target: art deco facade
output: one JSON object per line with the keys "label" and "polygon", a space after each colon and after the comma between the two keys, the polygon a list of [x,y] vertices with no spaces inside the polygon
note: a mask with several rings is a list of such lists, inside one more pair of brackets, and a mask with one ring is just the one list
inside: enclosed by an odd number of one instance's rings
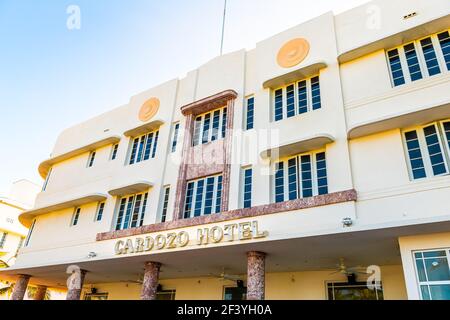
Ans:
{"label": "art deco facade", "polygon": [[[44,191],[38,195],[35,208],[19,216],[23,224],[31,229],[26,247],[22,249],[15,267],[3,273],[18,281],[16,299],[29,284],[65,287],[68,267],[79,268],[83,289],[69,289],[69,299],[170,299],[314,299],[450,299],[450,291],[450,49],[450,7],[447,0],[403,1],[374,1],[338,15],[325,14],[258,43],[254,49],[234,52],[216,58],[180,79],[172,80],[133,97],[128,104],[61,132],[50,158],[39,165],[39,171],[46,180]],[[367,287],[366,277],[380,275],[381,284],[376,291]]]}

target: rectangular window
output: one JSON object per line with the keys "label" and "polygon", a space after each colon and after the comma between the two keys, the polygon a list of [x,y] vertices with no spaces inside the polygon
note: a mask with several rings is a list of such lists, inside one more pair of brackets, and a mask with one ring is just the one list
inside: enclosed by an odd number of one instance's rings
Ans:
{"label": "rectangular window", "polygon": [[189,181],[187,185],[184,210],[184,218],[189,218],[201,216],[220,212],[222,192],[222,175],[217,175],[200,179]]}
{"label": "rectangular window", "polygon": [[438,37],[445,63],[446,63],[447,71],[450,71],[450,38],[449,33],[450,32],[446,31],[437,35],[439,36]]}
{"label": "rectangular window", "polygon": [[93,166],[96,154],[96,151],[92,151],[89,155],[88,160],[88,166],[87,164],[88,168],[89,168]]}
{"label": "rectangular window", "polygon": [[157,146],[158,142],[159,130],[134,138],[131,149],[129,164],[130,165],[144,161],[148,160],[151,158],[155,158]]}
{"label": "rectangular window", "polygon": [[178,137],[179,131],[180,123],[176,123],[174,127],[173,137],[172,138],[172,142],[171,151],[172,153],[176,151]]}
{"label": "rectangular window", "polygon": [[100,202],[102,203],[99,203],[97,210],[95,221],[100,221],[102,220],[105,204],[105,202]]}
{"label": "rectangular window", "polygon": [[21,237],[19,243],[17,247],[15,255],[16,253],[16,256],[21,248],[22,248],[25,241],[25,237]]}
{"label": "rectangular window", "polygon": [[28,232],[28,234],[25,241],[25,246],[27,247],[29,244],[32,233],[33,232],[36,220],[33,220],[32,224]]}
{"label": "rectangular window", "polygon": [[392,83],[394,87],[419,80],[425,77],[430,77],[439,74],[444,70],[450,70],[450,45],[449,32],[445,31],[441,33],[429,36],[387,51],[387,55],[392,79]]}
{"label": "rectangular window", "polygon": [[51,174],[52,170],[52,168],[50,168],[47,174],[45,181],[43,185],[42,191],[45,191],[47,187]]}
{"label": "rectangular window", "polygon": [[407,157],[409,161],[409,167],[411,179],[415,180],[429,177],[445,175],[449,173],[448,166],[449,168],[450,161],[448,149],[449,129],[449,121],[445,121],[440,124],[436,123],[431,124],[411,130],[404,131],[405,147],[407,153]]}
{"label": "rectangular window", "polygon": [[251,97],[246,100],[246,123],[245,127],[247,131],[248,130],[253,129],[254,125],[254,97]]}
{"label": "rectangular window", "polygon": [[168,207],[170,191],[170,187],[165,187],[164,192],[164,196],[162,208],[161,217],[161,221],[162,223],[166,222]]}
{"label": "rectangular window", "polygon": [[252,168],[247,168],[243,169],[243,184],[242,182],[243,190],[243,195],[242,193],[243,201],[243,208],[251,208],[252,206],[252,176],[253,172]]}
{"label": "rectangular window", "polygon": [[116,159],[119,145],[118,144],[114,144],[116,145],[113,145],[111,153],[111,157],[110,158],[111,160],[115,160]]}
{"label": "rectangular window", "polygon": [[378,288],[369,288],[366,282],[344,283],[332,282],[327,284],[328,300],[384,300],[383,291],[382,285]]}
{"label": "rectangular window", "polygon": [[225,137],[227,117],[227,108],[220,108],[202,115],[197,116],[194,123],[193,140],[193,146],[201,144],[205,144]]}
{"label": "rectangular window", "polygon": [[274,91],[274,121],[278,121],[284,118],[288,118],[305,113],[309,111],[317,110],[321,108],[321,97],[319,76],[314,76],[314,77],[297,82],[278,89]]}
{"label": "rectangular window", "polygon": [[75,208],[72,218],[71,222],[71,226],[76,226],[78,224],[81,210],[81,208]]}
{"label": "rectangular window", "polygon": [[414,258],[420,295],[422,300],[450,300],[450,278],[449,249],[441,249],[443,250],[419,251],[413,253]]}
{"label": "rectangular window", "polygon": [[275,164],[274,187],[274,201],[277,203],[300,198],[306,198],[318,195],[328,194],[328,185],[325,152],[314,152],[293,157]]}
{"label": "rectangular window", "polygon": [[125,196],[120,199],[115,230],[123,230],[131,228],[139,227],[143,225],[146,210],[148,195],[148,193],[142,193],[138,194]]}
{"label": "rectangular window", "polygon": [[0,248],[4,248],[6,241],[6,239],[8,234],[7,232],[3,232],[1,236],[0,237]]}

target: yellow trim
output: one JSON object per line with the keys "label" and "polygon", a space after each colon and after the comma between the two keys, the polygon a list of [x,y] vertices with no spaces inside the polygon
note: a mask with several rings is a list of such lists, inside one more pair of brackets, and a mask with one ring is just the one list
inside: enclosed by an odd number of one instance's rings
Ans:
{"label": "yellow trim", "polygon": [[142,135],[155,130],[162,126],[165,122],[162,120],[158,119],[139,126],[129,130],[125,131],[124,134],[127,137],[134,137]]}
{"label": "yellow trim", "polygon": [[84,196],[62,202],[50,205],[44,207],[36,208],[32,210],[26,211],[19,215],[18,219],[26,228],[30,228],[31,224],[35,217],[41,215],[52,212],[62,210],[73,207],[77,207],[88,203],[92,203],[106,200],[107,196],[103,194],[92,194]]}
{"label": "yellow trim", "polygon": [[51,167],[55,164],[66,160],[75,157],[84,153],[93,151],[101,147],[111,144],[115,144],[121,140],[120,136],[111,136],[88,144],[59,155],[51,157],[51,158],[44,161],[39,165],[39,172],[42,178],[46,179],[48,173]]}
{"label": "yellow trim", "polygon": [[263,88],[266,89],[268,88],[275,89],[279,87],[285,86],[297,81],[314,76],[319,74],[320,70],[326,68],[327,64],[323,61],[319,61],[314,63],[293,71],[271,79],[267,80],[263,83]]}
{"label": "yellow trim", "polygon": [[108,193],[112,196],[122,196],[126,195],[139,193],[147,190],[153,187],[153,183],[146,181],[140,181],[132,184],[112,189],[112,190],[108,191]]}

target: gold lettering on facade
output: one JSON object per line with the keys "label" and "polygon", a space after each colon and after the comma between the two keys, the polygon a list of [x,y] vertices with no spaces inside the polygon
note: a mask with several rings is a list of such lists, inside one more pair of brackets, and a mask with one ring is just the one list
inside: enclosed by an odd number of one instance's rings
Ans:
{"label": "gold lettering on facade", "polygon": [[180,247],[185,247],[189,242],[189,234],[187,232],[183,231],[177,235],[177,245]]}
{"label": "gold lettering on facade", "polygon": [[177,234],[175,233],[170,233],[168,234],[167,235],[167,248],[171,249],[176,248],[177,245],[176,245],[175,241],[177,237]]}
{"label": "gold lettering on facade", "polygon": [[[225,241],[230,242],[264,238],[268,236],[268,231],[260,231],[258,221],[246,222],[236,224],[229,224],[222,226],[217,225],[210,228],[209,227],[197,228],[197,245],[217,244]],[[134,239],[118,240],[115,245],[114,249],[115,255],[122,255],[127,254],[148,252],[154,250],[172,249],[186,247],[190,242],[190,234],[186,231],[174,232],[164,234],[159,234],[155,236],[147,236],[144,238],[139,237]]]}
{"label": "gold lettering on facade", "polygon": [[210,234],[212,242],[217,243],[221,242],[223,238],[224,233],[222,228],[218,226],[216,226],[212,228],[211,227]]}
{"label": "gold lettering on facade", "polygon": [[242,240],[248,240],[252,239],[252,226],[251,222],[246,222],[244,223],[240,223],[239,226],[239,239]]}

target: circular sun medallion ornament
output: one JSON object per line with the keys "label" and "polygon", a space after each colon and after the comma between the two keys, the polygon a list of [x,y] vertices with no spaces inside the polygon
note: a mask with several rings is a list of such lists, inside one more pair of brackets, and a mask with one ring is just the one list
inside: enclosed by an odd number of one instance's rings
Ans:
{"label": "circular sun medallion ornament", "polygon": [[285,43],[278,53],[277,61],[280,66],[284,68],[289,68],[297,65],[303,61],[307,56],[310,50],[310,46],[307,40],[302,38],[297,38]]}
{"label": "circular sun medallion ornament", "polygon": [[157,98],[151,98],[145,102],[142,106],[139,112],[139,119],[144,122],[148,121],[149,120],[155,116],[159,109],[160,105],[160,100]]}

